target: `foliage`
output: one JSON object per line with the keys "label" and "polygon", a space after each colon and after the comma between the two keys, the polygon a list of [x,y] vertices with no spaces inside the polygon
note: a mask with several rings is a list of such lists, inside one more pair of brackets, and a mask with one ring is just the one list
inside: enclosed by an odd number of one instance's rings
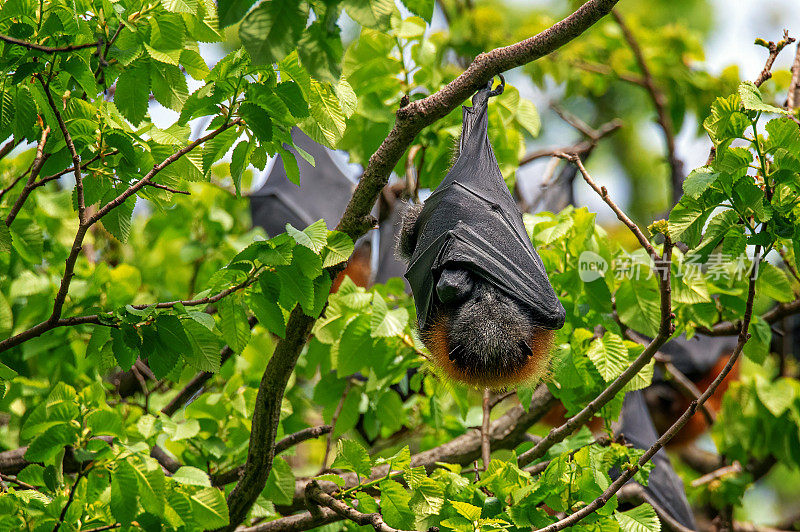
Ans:
{"label": "foliage", "polygon": [[[481,424],[478,393],[443,380],[431,370],[414,327],[415,308],[400,279],[363,289],[346,278],[332,295],[332,276],[353,253],[353,241],[326,219],[273,236],[251,227],[245,198],[253,169],[265,170],[270,158],[280,154],[289,178],[302,185],[290,132],[294,126],[326,146],[347,151],[351,162],[366,165],[394,124],[396,108],[434,93],[456,78],[475,55],[529,36],[556,19],[555,13],[515,13],[502,4],[442,2],[449,28],[432,32],[433,1],[419,0],[392,1],[164,0],[157,2],[87,0],[5,1],[0,10],[0,141],[13,148],[0,156],[0,336],[9,339],[0,359],[0,446],[11,450],[27,446],[19,473],[0,476],[0,529],[81,530],[117,525],[124,530],[202,530],[229,524],[227,496],[237,478],[220,480],[245,462],[263,372],[295,309],[316,320],[280,404],[279,438],[322,423],[332,425],[329,441],[310,441],[276,458],[249,518],[273,520],[288,514],[301,476],[335,484],[334,497],[362,513],[380,512],[387,526],[403,530],[437,528],[456,532],[542,528],[588,505],[611,486],[610,470],[625,471],[644,452],[581,430],[549,450],[531,469],[518,467],[516,456],[532,447],[528,441],[496,450],[484,472],[458,460],[411,466],[420,452],[438,449]],[[651,32],[664,14],[634,22],[675,130],[694,115],[714,145],[714,158],[685,177],[682,197],[649,239],[659,252],[677,241],[670,270],[675,333],[689,336],[742,320],[748,298],[748,270],[757,266],[756,309],[743,354],[760,367],[729,388],[712,433],[720,454],[744,464],[771,459],[793,468],[800,466],[800,391],[796,375],[778,372],[767,309],[797,299],[800,246],[800,135],[791,110],[771,105],[788,80],[757,88],[729,68],[716,76],[699,68],[702,27],[669,26]],[[660,327],[660,264],[601,227],[586,207],[569,207],[557,213],[524,214],[525,225],[567,313],[567,325],[558,333],[547,387],[573,416],[617,379],[646,349],[628,332],[654,338]],[[619,156],[629,174],[662,156],[647,149],[630,163],[624,155],[641,149],[637,132],[652,113],[643,97],[624,107],[612,103],[631,93],[629,75],[639,75],[635,57],[610,19],[553,56],[530,65],[515,80],[564,86],[564,102],[590,101],[598,120],[621,115],[630,144]],[[490,105],[489,128],[495,156],[512,190],[520,160],[542,128],[535,104],[521,96],[511,75],[504,93]],[[457,108],[418,134],[394,170],[413,192],[437,186],[450,165],[462,117]],[[657,532],[662,525],[649,503],[626,508],[613,493],[606,503],[574,528]],[[625,392],[650,386],[655,366],[652,360],[597,412],[606,429],[618,418]],[[742,475],[724,486],[710,485],[701,495],[718,507],[738,505],[752,477]],[[232,26],[240,40],[216,64],[208,65],[208,43],[222,42]],[[209,378],[174,410],[169,405],[197,375]],[[600,259],[608,268],[591,279],[581,274],[585,257]],[[647,197],[638,217],[664,204],[663,197]],[[527,409],[534,388],[521,386],[516,395]],[[786,264],[757,260],[776,251]],[[646,484],[649,464],[635,478]],[[349,520],[330,527],[355,528]]]}

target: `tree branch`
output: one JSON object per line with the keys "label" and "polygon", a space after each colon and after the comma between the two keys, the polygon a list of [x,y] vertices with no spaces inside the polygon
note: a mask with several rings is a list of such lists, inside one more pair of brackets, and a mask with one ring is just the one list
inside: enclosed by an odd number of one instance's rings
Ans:
{"label": "tree branch", "polygon": [[[28,179],[20,194],[6,218],[5,222],[6,226],[10,226],[26,201],[34,187],[33,185],[46,159],[46,157],[43,151],[46,142],[51,128],[47,125],[42,131],[40,139],[36,150],[36,154],[30,168],[28,175]],[[3,194],[9,190],[17,183],[16,179]]]}
{"label": "tree branch", "polygon": [[481,454],[484,471],[488,470],[491,454],[491,447],[489,430],[490,428],[491,406],[491,393],[489,388],[484,388],[482,406],[483,416],[481,430]]}
{"label": "tree branch", "polygon": [[671,260],[672,244],[668,237],[665,241],[663,255],[659,255],[635,223],[630,220],[610,198],[605,187],[599,187],[588,173],[577,155],[560,155],[575,164],[590,187],[598,193],[636,237],[653,259],[657,268],[661,266],[664,270],[657,275],[660,289],[660,306],[661,314],[659,332],[638,357],[606,388],[582,410],[559,427],[555,428],[543,439],[531,449],[518,456],[518,465],[522,467],[542,457],[552,446],[561,441],[590,419],[603,406],[615,397],[630,380],[646,365],[674,331],[672,320],[670,274],[669,264]]}
{"label": "tree branch", "polygon": [[[609,12],[619,0],[590,0],[569,16],[543,32],[519,43],[479,55],[461,75],[435,94],[414,102],[398,110],[393,128],[370,159],[336,229],[349,235],[354,241],[376,224],[370,213],[391,172],[408,147],[423,128],[448,114],[470,96],[477,89],[486,85],[497,74],[532,61],[550,53],[581,34]],[[259,388],[253,416],[251,437],[243,477],[228,498],[230,523],[224,530],[232,532],[243,520],[263,488],[272,465],[276,430],[279,420],[280,406],[286,384],[315,319],[304,315],[298,307],[292,313],[286,326],[286,338],[279,341],[265,371]]]}
{"label": "tree branch", "polygon": [[8,36],[0,34],[0,41],[4,41],[11,44],[22,46],[29,49],[52,54],[62,52],[68,52],[91,48],[95,48],[103,42],[99,41],[89,43],[59,47],[51,47],[25,41]]}
{"label": "tree branch", "polygon": [[312,515],[309,511],[263,523],[250,527],[239,528],[236,532],[298,532],[307,530],[344,519],[341,516],[329,508],[325,507],[318,507],[319,515]]}
{"label": "tree branch", "polygon": [[775,60],[782,50],[785,47],[795,41],[795,39],[789,36],[787,30],[784,30],[784,38],[777,43],[771,41],[767,42],[769,54],[763,69],[754,83],[758,87],[772,77],[772,73],[771,70]]}
{"label": "tree branch", "polygon": [[[365,514],[358,511],[348,505],[343,501],[339,500],[324,492],[316,482],[312,481],[306,491],[309,501],[319,504],[332,510],[341,517],[348,519],[362,526],[372,526],[376,532],[401,532],[389,526],[384,522],[380,513]],[[322,518],[325,514],[318,514],[318,518]],[[314,515],[314,509],[310,512]]]}
{"label": "tree branch", "polygon": [[678,419],[642,456],[634,465],[627,467],[615,481],[595,500],[571,515],[536,532],[556,532],[572,526],[604,506],[635,474],[644,465],[654,457],[656,453],[678,433],[694,414],[699,406],[705,403],[714,393],[719,385],[732,369],[750,336],[747,331],[752,315],[755,287],[760,259],[761,247],[756,245],[755,256],[749,282],[748,293],[744,316],[743,327],[739,334],[737,345],[727,363],[711,384],[703,393],[698,400],[692,402]]}
{"label": "tree branch", "polygon": [[796,107],[800,106],[800,100],[799,96],[800,88],[800,41],[797,46],[795,57],[790,70],[792,74],[787,97],[786,105],[790,111],[794,111]]}
{"label": "tree branch", "polygon": [[[322,425],[304,429],[289,435],[277,442],[275,446],[275,456],[286,450],[294,446],[310,439],[318,438],[323,435],[328,434],[333,430],[333,426],[329,425]],[[241,477],[244,470],[244,466],[240,466],[230,470],[211,475],[211,480],[212,486],[223,486],[238,481]]]}
{"label": "tree branch", "polygon": [[[213,138],[233,126],[241,123],[241,119],[236,119],[225,124],[208,134],[194,141],[156,165],[143,177],[110,202],[97,211],[94,215],[87,217],[84,222],[79,224],[70,252],[65,262],[65,272],[54,300],[54,306],[50,318],[14,336],[0,342],[0,353],[57,327],[85,323],[92,323],[92,317],[69,318],[63,321],[60,317],[74,272],[74,268],[81,250],[83,241],[89,228],[96,223],[109,212],[120,205],[128,198],[150,182],[155,175],[169,165],[176,161],[199,145]],[[75,164],[75,171],[79,176],[81,166],[79,162]],[[178,302],[171,302],[163,305],[172,306]]]}
{"label": "tree branch", "polygon": [[78,216],[79,224],[84,225],[86,220],[84,193],[80,158],[76,150],[75,146],[58,107],[53,99],[49,86],[44,80],[41,75],[37,74],[35,76],[39,81],[48,100],[49,105],[53,111],[65,141],[67,147],[73,161],[73,165],[76,185]]}
{"label": "tree branch", "polygon": [[671,118],[666,107],[666,100],[663,93],[656,85],[640,45],[621,15],[616,10],[612,10],[612,16],[620,27],[621,31],[633,54],[642,76],[643,85],[651,99],[655,108],[657,116],[657,121],[663,132],[667,150],[667,158],[670,168],[670,179],[672,187],[672,196],[671,205],[675,204],[681,195],[683,179],[683,163],[677,156],[675,142],[675,134]]}

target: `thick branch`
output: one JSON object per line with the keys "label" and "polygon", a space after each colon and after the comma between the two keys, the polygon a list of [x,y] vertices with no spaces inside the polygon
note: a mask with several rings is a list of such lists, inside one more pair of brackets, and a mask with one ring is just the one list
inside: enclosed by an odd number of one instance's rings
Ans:
{"label": "thick branch", "polygon": [[568,17],[537,35],[513,45],[480,54],[461,75],[435,94],[414,102],[398,110],[394,127],[378,149],[372,156],[337,228],[356,238],[374,225],[368,216],[376,199],[386,183],[389,175],[407,148],[422,129],[446,115],[471,96],[474,91],[486,85],[496,75],[510,69],[531,62],[552,52],[578,36],[611,11],[617,0],[590,0]]}
{"label": "thick branch", "polygon": [[[277,442],[275,446],[275,456],[284,451],[310,439],[314,439],[329,433],[334,429],[331,425],[321,425],[304,429],[289,435]],[[223,486],[239,480],[244,472],[244,466],[240,466],[233,469],[219,473],[211,475],[211,482],[213,486]]]}
{"label": "thick branch", "polygon": [[[519,43],[479,55],[461,75],[435,94],[412,103],[398,110],[396,121],[390,133],[370,159],[336,229],[346,233],[354,240],[376,225],[370,213],[393,168],[421,130],[446,115],[467,99],[476,90],[486,85],[497,74],[532,61],[549,53],[577,37],[610,11],[618,0],[590,0],[568,17],[539,34]],[[228,497],[230,523],[224,530],[232,531],[241,523],[264,486],[273,462],[275,436],[279,420],[280,406],[286,384],[314,322],[296,307],[287,324],[286,338],[278,343],[261,381],[254,412],[248,457],[242,479]]]}
{"label": "thick branch", "polygon": [[240,528],[236,532],[298,532],[318,527],[330,523],[342,520],[341,516],[329,508],[321,507],[318,515],[312,515],[309,511],[263,523],[250,527]]}
{"label": "thick branch", "polygon": [[[780,303],[762,315],[761,319],[771,325],[786,317],[800,313],[800,299],[787,303]],[[697,331],[705,335],[712,336],[732,336],[740,333],[741,326],[741,322],[724,322],[716,325],[710,329],[701,328],[697,328]]]}
{"label": "thick branch", "polygon": [[642,50],[638,41],[622,17],[616,10],[612,10],[612,15],[619,26],[625,39],[633,54],[642,76],[643,85],[651,99],[655,108],[657,116],[657,121],[663,132],[667,150],[667,157],[670,168],[670,175],[672,187],[672,205],[676,203],[681,194],[683,179],[683,163],[677,156],[675,142],[675,134],[671,118],[667,109],[666,100],[662,91],[657,87]]}
{"label": "thick branch", "polygon": [[800,106],[800,84],[800,41],[797,46],[795,57],[791,69],[790,68],[792,75],[787,97],[786,105],[790,111],[794,111],[796,107]]}
{"label": "thick branch", "polygon": [[760,259],[761,247],[756,246],[753,268],[750,277],[747,299],[742,329],[739,334],[737,345],[727,363],[711,384],[703,393],[698,400],[692,402],[678,419],[642,456],[635,464],[626,468],[616,480],[596,499],[576,512],[559,521],[541,529],[536,532],[556,532],[572,526],[604,506],[639,470],[643,466],[654,457],[657,452],[677,434],[695,413],[698,406],[703,404],[713,395],[717,388],[732,369],[750,336],[746,331],[752,317],[753,305],[758,266]]}

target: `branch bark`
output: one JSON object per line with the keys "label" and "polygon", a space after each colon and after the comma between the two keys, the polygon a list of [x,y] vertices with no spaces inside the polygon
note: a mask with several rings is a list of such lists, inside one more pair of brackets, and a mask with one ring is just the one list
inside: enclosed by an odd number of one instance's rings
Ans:
{"label": "branch bark", "polygon": [[103,41],[95,41],[95,42],[59,47],[51,47],[25,41],[8,36],[0,34],[0,41],[4,41],[8,43],[21,46],[29,49],[52,54],[62,52],[68,52],[80,50],[88,48],[97,48]]}
{"label": "branch bark", "polygon": [[[27,181],[24,187],[6,218],[5,222],[6,226],[10,226],[30,194],[34,187],[34,183],[46,159],[43,150],[50,132],[50,127],[46,126],[42,131],[39,142],[36,149],[36,154],[30,168]],[[7,192],[17,182],[16,181],[7,189],[3,193]]]}
{"label": "branch bark", "polygon": [[[394,167],[421,130],[449,113],[497,74],[532,61],[550,53],[580,35],[609,12],[619,0],[589,0],[571,15],[535,36],[515,44],[479,55],[461,75],[435,94],[414,102],[398,110],[396,121],[390,133],[370,159],[336,229],[349,235],[354,241],[374,226],[376,222],[370,212]],[[278,343],[260,384],[254,412],[248,456],[243,477],[228,498],[230,524],[223,529],[231,532],[241,523],[264,486],[272,465],[275,438],[281,403],[286,384],[313,324],[314,320],[295,308],[288,321],[286,337]]]}

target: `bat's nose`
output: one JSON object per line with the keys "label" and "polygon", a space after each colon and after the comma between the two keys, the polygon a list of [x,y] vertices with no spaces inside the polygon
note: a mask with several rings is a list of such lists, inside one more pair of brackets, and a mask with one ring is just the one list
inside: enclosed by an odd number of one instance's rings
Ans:
{"label": "bat's nose", "polygon": [[436,287],[437,296],[442,303],[448,304],[459,303],[465,300],[473,290],[474,282],[471,275],[467,270],[461,269],[444,269],[441,273],[438,281]]}

